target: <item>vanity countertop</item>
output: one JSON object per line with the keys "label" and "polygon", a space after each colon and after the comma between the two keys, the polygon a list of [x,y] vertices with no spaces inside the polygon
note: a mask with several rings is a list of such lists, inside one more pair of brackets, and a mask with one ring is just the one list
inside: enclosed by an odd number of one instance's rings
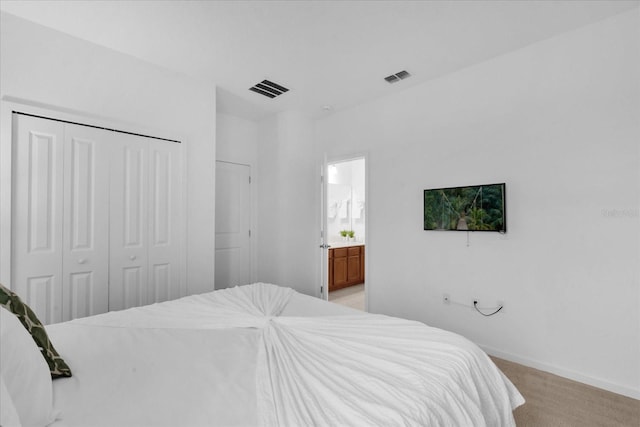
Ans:
{"label": "vanity countertop", "polygon": [[359,246],[363,246],[366,244],[363,242],[334,242],[329,244],[331,249],[332,248],[339,248],[348,247]]}

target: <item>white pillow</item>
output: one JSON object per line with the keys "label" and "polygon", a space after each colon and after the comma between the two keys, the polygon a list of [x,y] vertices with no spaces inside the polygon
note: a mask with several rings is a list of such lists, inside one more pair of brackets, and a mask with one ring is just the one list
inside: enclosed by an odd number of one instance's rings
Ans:
{"label": "white pillow", "polygon": [[53,410],[53,385],[50,371],[46,362],[32,337],[16,316],[4,308],[0,306],[0,374],[16,410],[19,420],[23,427],[44,426],[54,421]]}
{"label": "white pillow", "polygon": [[5,427],[21,427],[20,421],[14,404],[11,398],[1,375],[0,376],[0,426]]}

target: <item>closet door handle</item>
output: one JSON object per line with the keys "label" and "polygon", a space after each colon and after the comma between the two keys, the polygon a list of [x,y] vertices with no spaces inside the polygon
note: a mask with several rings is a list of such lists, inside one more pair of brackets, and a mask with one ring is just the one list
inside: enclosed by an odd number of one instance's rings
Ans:
{"label": "closet door handle", "polygon": [[87,260],[84,258],[79,258],[77,261],[78,264],[85,264]]}
{"label": "closet door handle", "polygon": [[132,261],[136,260],[137,257],[134,255],[132,255],[128,258]]}

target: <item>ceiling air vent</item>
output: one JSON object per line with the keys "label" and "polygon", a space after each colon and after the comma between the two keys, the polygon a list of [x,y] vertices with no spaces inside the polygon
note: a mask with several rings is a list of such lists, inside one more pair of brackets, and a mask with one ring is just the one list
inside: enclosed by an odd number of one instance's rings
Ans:
{"label": "ceiling air vent", "polygon": [[268,80],[264,80],[261,82],[248,89],[250,90],[270,98],[274,98],[290,90],[278,84],[272,82]]}
{"label": "ceiling air vent", "polygon": [[391,75],[384,78],[388,83],[394,83],[407,78],[411,76],[411,74],[405,70],[404,70],[397,73]]}

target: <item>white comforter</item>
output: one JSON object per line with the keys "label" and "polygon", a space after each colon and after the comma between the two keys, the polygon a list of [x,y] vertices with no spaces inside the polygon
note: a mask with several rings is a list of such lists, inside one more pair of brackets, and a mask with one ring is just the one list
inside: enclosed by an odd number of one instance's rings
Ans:
{"label": "white comforter", "polygon": [[422,426],[514,426],[512,410],[525,400],[478,346],[460,336],[415,322],[381,315],[361,314],[277,286],[259,283],[148,306],[81,319],[48,327],[53,343],[72,368],[74,377],[54,380],[54,406],[62,412],[55,426],[235,426],[382,426],[399,425]]}

